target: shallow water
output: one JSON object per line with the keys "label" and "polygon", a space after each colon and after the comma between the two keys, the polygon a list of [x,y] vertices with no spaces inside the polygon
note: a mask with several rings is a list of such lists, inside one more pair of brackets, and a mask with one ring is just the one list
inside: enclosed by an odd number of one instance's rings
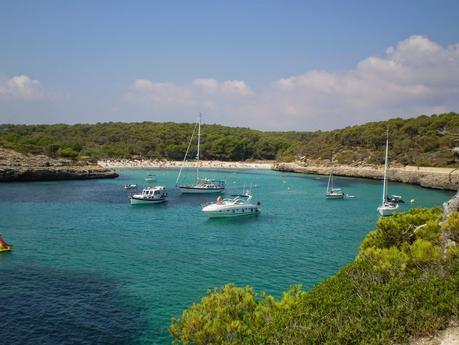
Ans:
{"label": "shallow water", "polygon": [[[0,184],[0,229],[6,241],[14,243],[14,252],[0,255],[0,319],[2,323],[2,341],[6,344],[168,344],[171,340],[167,330],[171,317],[180,315],[181,311],[204,295],[208,289],[232,282],[240,286],[248,284],[277,296],[291,285],[300,283],[307,289],[331,275],[344,265],[352,261],[364,236],[374,228],[382,186],[381,182],[349,178],[336,178],[336,184],[356,198],[347,200],[325,200],[324,195],[328,177],[282,173],[263,170],[203,170],[201,174],[226,179],[228,187],[227,194],[240,193],[243,186],[252,184],[253,199],[262,201],[261,216],[240,219],[208,220],[200,211],[200,204],[212,200],[216,196],[182,195],[175,189],[170,190],[170,199],[166,204],[130,206],[122,186],[126,183],[144,184],[143,178],[150,172],[156,174],[159,184],[171,187],[175,185],[177,170],[119,170],[120,178],[111,180],[44,182]],[[394,183],[389,186],[391,193],[403,195],[406,200],[416,198],[416,206],[438,206],[454,194]],[[401,209],[408,209],[410,205],[404,204]]]}

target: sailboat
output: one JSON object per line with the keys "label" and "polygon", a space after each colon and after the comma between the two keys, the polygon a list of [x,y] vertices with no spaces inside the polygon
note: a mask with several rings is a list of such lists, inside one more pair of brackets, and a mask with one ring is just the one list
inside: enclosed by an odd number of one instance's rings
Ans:
{"label": "sailboat", "polygon": [[326,194],[326,198],[329,199],[343,199],[345,195],[343,191],[339,188],[334,188],[333,178],[333,174],[331,171],[330,173],[327,188]]}
{"label": "sailboat", "polygon": [[382,201],[381,205],[377,208],[378,213],[382,216],[389,216],[400,207],[398,203],[390,202],[387,199],[387,193],[388,185],[387,178],[388,156],[388,129],[386,132],[386,143],[385,156],[384,177],[383,186]]}
{"label": "sailboat", "polygon": [[201,126],[202,116],[200,112],[198,121],[193,131],[183,162],[185,164],[188,154],[189,150],[191,146],[195,131],[197,126],[198,130],[197,141],[196,168],[196,173],[195,182],[192,184],[181,184],[179,183],[182,171],[184,165],[183,163],[181,167],[178,174],[176,182],[176,186],[180,189],[182,193],[186,193],[188,194],[192,193],[196,194],[207,193],[220,193],[224,191],[225,187],[225,183],[224,181],[206,178],[202,178],[199,176],[200,158],[200,148]]}

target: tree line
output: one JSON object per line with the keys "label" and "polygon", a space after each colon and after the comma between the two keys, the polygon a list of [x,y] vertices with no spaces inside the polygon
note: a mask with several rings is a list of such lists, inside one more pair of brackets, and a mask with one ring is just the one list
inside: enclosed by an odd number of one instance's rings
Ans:
{"label": "tree line", "polygon": [[[383,163],[386,127],[390,132],[390,161],[402,164],[440,166],[449,166],[457,164],[452,151],[455,146],[459,146],[459,117],[457,113],[440,114],[407,119],[396,118],[387,121],[375,122],[329,131],[303,132],[266,132],[245,128],[208,124],[203,125],[201,140],[201,159],[231,161],[256,160],[274,160],[285,161],[314,159],[331,160],[344,164],[361,163],[371,163],[378,164]],[[195,124],[166,122],[162,123],[148,122],[134,123],[109,122],[92,124],[15,125],[9,124],[0,125],[0,145],[23,153],[44,154],[49,156],[94,161],[98,159],[117,159],[126,158],[182,160]],[[195,154],[196,146],[192,145],[191,155]]]}

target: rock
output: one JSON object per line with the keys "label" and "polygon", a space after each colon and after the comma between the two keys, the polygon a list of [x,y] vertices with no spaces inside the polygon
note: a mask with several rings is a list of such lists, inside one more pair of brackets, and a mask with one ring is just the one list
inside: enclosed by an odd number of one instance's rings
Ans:
{"label": "rock", "polygon": [[83,179],[108,178],[114,178],[118,176],[114,171],[97,165],[89,165],[83,162],[74,162],[64,159],[52,159],[43,155],[27,155],[8,149],[0,148],[0,182],[31,181],[58,180]]}
{"label": "rock", "polygon": [[[459,169],[452,168],[419,167],[409,166],[402,167],[392,167],[388,169],[388,179],[392,181],[419,185],[423,187],[430,188],[450,190],[457,190],[459,187]],[[326,175],[333,171],[333,175],[376,179],[383,179],[384,171],[382,166],[361,165],[360,166],[321,164],[314,162],[297,162],[293,163],[275,163],[274,170]]]}

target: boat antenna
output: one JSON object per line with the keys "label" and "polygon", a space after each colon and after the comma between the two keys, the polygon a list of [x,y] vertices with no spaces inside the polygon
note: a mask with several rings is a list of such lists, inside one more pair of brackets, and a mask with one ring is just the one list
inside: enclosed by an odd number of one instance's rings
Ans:
{"label": "boat antenna", "polygon": [[180,168],[179,173],[176,180],[176,187],[178,184],[178,182],[180,178],[182,171],[183,168],[185,164],[186,160],[187,157],[191,146],[192,140],[194,136],[196,130],[197,124],[198,123],[196,123],[193,130],[192,135],[190,140],[184,157],[183,162]]}

